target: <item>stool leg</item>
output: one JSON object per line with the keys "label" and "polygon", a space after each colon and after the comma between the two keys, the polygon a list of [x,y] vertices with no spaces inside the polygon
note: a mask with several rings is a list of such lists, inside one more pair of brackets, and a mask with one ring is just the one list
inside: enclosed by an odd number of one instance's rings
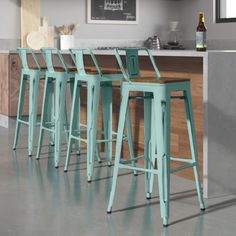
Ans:
{"label": "stool leg", "polygon": [[158,166],[159,172],[158,176],[159,188],[159,196],[160,200],[161,214],[163,221],[163,226],[168,226],[169,213],[170,181],[170,99],[165,96],[166,100],[167,101],[163,102],[159,94],[154,94],[155,111],[156,125],[157,140],[158,162]]}
{"label": "stool leg", "polygon": [[72,135],[74,130],[76,130],[76,111],[76,107],[79,105],[76,103],[77,97],[77,90],[79,89],[77,85],[78,85],[78,80],[76,79],[75,81],[73,93],[72,99],[71,112],[70,122],[69,135],[68,145],[67,152],[66,160],[64,169],[65,173],[68,169],[68,167],[70,160],[71,156],[72,144]]}
{"label": "stool leg", "polygon": [[[48,91],[49,95],[46,97],[48,97],[46,101],[47,101],[46,105],[47,107],[47,121],[51,123],[55,122],[54,121],[54,83],[51,81],[50,81],[47,86],[48,86]],[[55,140],[55,134],[54,132],[50,132],[50,145],[53,146],[54,146]]]}
{"label": "stool leg", "polygon": [[93,83],[89,82],[88,84],[87,101],[87,178],[88,182],[91,182],[93,174],[94,158],[96,147],[97,130],[98,112],[99,100],[100,88],[100,84],[98,80],[92,82],[95,82]]}
{"label": "stool leg", "polygon": [[169,213],[170,197],[170,138],[171,132],[170,128],[171,118],[170,120],[171,108],[170,98],[169,93],[166,98],[166,101],[164,107],[165,107],[164,116],[164,144],[165,150],[164,148],[165,154],[164,162],[165,186],[165,211],[165,215],[163,219],[163,224],[164,226],[168,226]]}
{"label": "stool leg", "polygon": [[[150,169],[152,168],[151,165],[152,165],[150,151],[151,131],[151,121],[150,123],[151,117],[151,99],[145,99],[144,102],[144,153],[145,159],[144,157],[145,163],[145,167],[146,169]],[[146,198],[149,199],[151,198],[150,185],[150,181],[151,175],[149,172],[145,172],[145,184],[146,194]],[[148,93],[145,93],[145,95],[148,95]]]}
{"label": "stool leg", "polygon": [[[79,84],[77,89],[76,104],[77,104],[76,109],[76,117],[75,115],[76,123],[76,128],[80,133],[81,127],[81,118],[80,113],[81,115],[80,111],[81,107],[81,99],[80,88],[80,84]],[[82,141],[78,140],[76,142],[77,155],[80,155],[81,142]]]}
{"label": "stool leg", "polygon": [[[151,138],[150,147],[150,152],[152,164],[152,168],[156,168],[157,155],[156,144],[157,141],[156,140],[155,123],[154,108],[155,110],[154,103],[152,100],[151,111]],[[155,175],[152,173],[151,172],[150,183],[150,193],[152,193],[153,192],[154,178]]]}
{"label": "stool leg", "polygon": [[19,132],[21,123],[20,123],[19,119],[21,119],[23,111],[24,103],[25,92],[26,86],[26,79],[24,74],[22,72],[21,77],[21,81],[19,95],[18,107],[17,114],[16,126],[15,133],[14,141],[13,146],[13,150],[15,150],[18,142]]}
{"label": "stool leg", "polygon": [[111,213],[116,189],[118,174],[120,160],[121,152],[123,137],[124,128],[126,115],[128,103],[128,91],[125,90],[123,93],[120,110],[119,117],[118,130],[116,146],[115,160],[113,176],[112,184],[112,188],[110,194],[109,202],[107,210],[107,213]]}
{"label": "stool leg", "polygon": [[34,146],[35,132],[37,117],[38,98],[39,94],[39,85],[40,79],[39,74],[34,73],[30,78],[29,83],[30,83],[29,94],[29,122],[28,147],[28,155],[31,156],[32,156],[33,148]]}
{"label": "stool leg", "polygon": [[59,75],[61,76],[56,79],[56,89],[55,94],[56,92],[55,105],[55,152],[54,154],[55,168],[58,168],[60,159],[62,142],[62,134],[64,123],[65,117],[65,113],[66,93],[66,83],[67,85],[66,76],[64,75]]}
{"label": "stool leg", "polygon": [[96,156],[98,163],[102,163],[102,161],[99,148],[99,144],[96,144]]}
{"label": "stool leg", "polygon": [[48,105],[48,101],[50,101],[49,97],[53,94],[49,93],[52,92],[52,91],[49,86],[51,86],[52,82],[53,81],[49,81],[49,79],[46,75],[44,86],[44,91],[42,105],[41,119],[40,126],[39,134],[38,147],[36,157],[37,161],[40,157],[41,152],[42,148],[42,145],[44,133],[44,128],[46,120],[46,117],[49,113]]}
{"label": "stool leg", "polygon": [[[133,142],[132,131],[131,121],[130,112],[129,103],[127,107],[126,122],[127,136],[129,148],[130,156],[131,159],[135,157],[134,152]],[[132,163],[133,167],[137,166],[136,165],[136,163],[134,160]],[[138,171],[134,170],[134,175],[137,176],[137,172]]]}
{"label": "stool leg", "polygon": [[195,164],[193,168],[194,170],[195,179],[198,196],[199,201],[201,210],[205,210],[205,206],[203,198],[202,190],[201,189],[201,185],[199,171],[198,155],[197,150],[196,136],[194,123],[194,119],[192,107],[192,100],[191,96],[190,87],[188,87],[188,89],[184,92],[185,98],[185,103],[186,113],[187,123],[189,138],[190,145],[193,164]]}
{"label": "stool leg", "polygon": [[67,106],[65,101],[64,116],[64,123],[63,127],[64,125],[64,130],[67,143],[68,143],[69,133],[68,135],[69,129],[68,121],[67,112]]}
{"label": "stool leg", "polygon": [[[102,94],[101,92],[102,97],[102,101],[103,119],[104,135],[106,140],[112,140],[112,83],[108,83],[108,86],[106,86],[102,87]],[[105,143],[107,158],[108,162],[108,166],[111,166],[112,164],[112,141],[109,141]]]}

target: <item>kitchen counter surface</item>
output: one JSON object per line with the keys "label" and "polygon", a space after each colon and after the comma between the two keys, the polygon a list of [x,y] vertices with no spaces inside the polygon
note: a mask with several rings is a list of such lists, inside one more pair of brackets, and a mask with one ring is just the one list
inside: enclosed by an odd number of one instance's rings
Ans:
{"label": "kitchen counter surface", "polygon": [[13,50],[0,50],[0,54],[5,54],[13,52],[17,52]]}
{"label": "kitchen counter surface", "polygon": [[[169,56],[186,57],[203,57],[207,55],[209,53],[205,52],[199,52],[192,50],[151,50],[152,54],[155,56]],[[114,51],[112,50],[94,50],[94,53],[97,55],[110,55],[114,54]],[[140,51],[140,55],[146,55],[146,52],[144,51]]]}
{"label": "kitchen counter surface", "polygon": [[[155,56],[167,56],[186,57],[205,57],[210,54],[215,53],[236,53],[236,50],[209,50],[205,52],[198,52],[194,50],[151,50],[152,54]],[[94,49],[93,52],[97,55],[113,55],[115,51],[111,50],[102,50]],[[17,51],[15,50],[0,50],[0,53],[17,53]],[[63,54],[67,54],[70,52],[66,51],[62,51]],[[144,50],[143,53],[141,50],[140,55],[145,55],[145,54]]]}

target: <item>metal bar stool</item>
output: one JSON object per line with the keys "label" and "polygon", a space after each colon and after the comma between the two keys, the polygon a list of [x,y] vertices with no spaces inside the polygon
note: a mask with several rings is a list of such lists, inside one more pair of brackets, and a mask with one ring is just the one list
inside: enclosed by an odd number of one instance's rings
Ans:
{"label": "metal bar stool", "polygon": [[[117,60],[126,80],[122,86],[122,99],[120,111],[116,149],[114,172],[111,192],[108,206],[107,213],[111,213],[114,199],[119,168],[125,168],[145,172],[146,186],[146,197],[150,199],[152,191],[152,177],[154,174],[158,175],[160,205],[163,222],[164,227],[168,225],[169,213],[170,185],[170,174],[185,169],[190,168],[194,169],[195,178],[199,201],[201,210],[205,210],[199,175],[199,170],[197,152],[197,148],[191,97],[190,84],[189,79],[165,78],[161,78],[153,57],[148,49],[140,49],[121,49],[126,54],[126,63],[127,67],[125,68],[122,62],[118,49],[115,50]],[[145,125],[144,140],[144,151],[145,167],[136,167],[128,165],[126,161],[120,160],[122,143],[122,138],[126,114],[129,98],[129,92],[144,92],[144,121]],[[170,100],[173,99],[184,99],[185,105],[188,132],[191,151],[191,158],[178,158],[170,157]],[[156,79],[147,78],[140,82],[139,50],[145,51],[148,55],[156,74]],[[171,170],[170,165],[171,160],[177,161],[185,163],[185,165]],[[175,96],[171,97],[171,93],[176,91],[183,92],[183,96]],[[155,168],[157,163],[157,168]]]}
{"label": "metal bar stool", "polygon": [[[47,66],[46,76],[44,90],[41,120],[38,148],[36,159],[40,158],[44,133],[44,131],[50,131],[50,143],[54,145],[54,157],[55,167],[58,168],[59,163],[61,154],[62,136],[63,128],[67,129],[66,95],[67,82],[73,83],[76,69],[69,69],[66,64],[62,55],[58,49],[52,48],[42,48],[41,50],[42,54]],[[57,58],[61,65],[62,66],[54,66],[54,60]],[[73,90],[73,84],[71,89]]]}
{"label": "metal bar stool", "polygon": [[[108,71],[103,73],[98,65],[97,61],[91,49],[70,49],[71,56],[77,68],[77,72],[75,76],[75,82],[72,102],[69,139],[66,162],[64,171],[67,171],[71,156],[72,140],[84,142],[87,144],[87,178],[88,182],[91,182],[93,174],[94,160],[94,156],[99,143],[105,143],[105,148],[108,162],[108,166],[111,166],[112,160],[112,142],[116,140],[113,136],[117,134],[112,130],[112,91],[113,87],[112,82],[117,81],[121,81],[123,77],[123,73],[115,74],[111,70],[110,75]],[[82,84],[86,86],[87,90],[87,123],[84,130],[80,129],[80,118],[79,120],[80,112],[80,87]],[[134,156],[133,150],[130,118],[129,110],[126,116],[127,136],[123,136],[122,139],[128,140],[131,158]],[[104,131],[97,131],[98,111],[99,105],[100,92],[101,90],[102,103],[103,125]],[[88,54],[91,58],[95,66],[96,70],[87,71],[84,62],[84,54]],[[98,139],[96,135],[99,133],[104,135],[104,139]],[[87,137],[83,137],[84,134]]]}
{"label": "metal bar stool", "polygon": [[[40,78],[44,79],[45,75],[45,68],[41,68],[36,56],[32,49],[24,48],[17,48],[22,63],[21,78],[18,105],[16,125],[15,135],[14,140],[13,146],[13,150],[15,150],[18,142],[20,127],[22,123],[28,126],[28,156],[32,156],[34,146],[35,134],[35,130],[37,121],[37,117],[38,99],[40,87]],[[23,118],[23,112],[25,95],[26,85],[28,80],[29,84],[29,115],[27,120]],[[32,56],[33,61],[35,66],[30,67],[28,63],[28,56]]]}

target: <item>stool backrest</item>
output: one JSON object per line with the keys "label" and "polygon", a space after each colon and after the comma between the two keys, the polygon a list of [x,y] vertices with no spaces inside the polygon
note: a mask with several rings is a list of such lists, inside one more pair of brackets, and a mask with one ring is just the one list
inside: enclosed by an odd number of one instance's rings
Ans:
{"label": "stool backrest", "polygon": [[84,55],[88,54],[92,59],[93,62],[100,77],[102,77],[102,72],[99,66],[95,56],[93,53],[92,49],[88,48],[79,48],[77,49],[69,49],[69,51],[71,55],[73,61],[77,69],[79,75],[83,76],[87,75],[85,68],[84,57]]}
{"label": "stool backrest", "polygon": [[[114,48],[116,58],[120,68],[122,72],[124,77],[127,81],[131,81],[132,78],[140,78],[142,77],[140,71],[140,60],[139,53],[140,51],[144,51],[149,58],[152,66],[156,74],[157,79],[160,79],[160,73],[155,62],[155,60],[149,49],[145,48],[116,48],[115,50]],[[121,57],[122,53],[122,51],[125,58],[125,66],[124,64]]]}
{"label": "stool backrest", "polygon": [[41,48],[40,50],[42,54],[46,64],[47,68],[48,71],[52,73],[56,72],[55,71],[54,66],[54,57],[56,57],[58,58],[60,63],[62,67],[65,71],[66,72],[68,72],[68,68],[62,55],[60,51],[56,48]]}
{"label": "stool backrest", "polygon": [[33,50],[34,49],[28,48],[22,48],[18,47],[17,49],[17,53],[18,52],[21,59],[22,64],[22,68],[26,70],[29,70],[30,68],[28,61],[28,56],[30,56],[31,55],[33,59],[35,65],[37,69],[41,70],[41,68],[37,58]]}

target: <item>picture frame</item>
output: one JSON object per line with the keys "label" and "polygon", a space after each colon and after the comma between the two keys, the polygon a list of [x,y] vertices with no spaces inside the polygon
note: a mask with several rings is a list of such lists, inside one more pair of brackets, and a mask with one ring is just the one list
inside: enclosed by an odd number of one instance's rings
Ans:
{"label": "picture frame", "polygon": [[87,23],[92,24],[129,24],[133,25],[138,24],[139,18],[139,0],[87,0]]}

